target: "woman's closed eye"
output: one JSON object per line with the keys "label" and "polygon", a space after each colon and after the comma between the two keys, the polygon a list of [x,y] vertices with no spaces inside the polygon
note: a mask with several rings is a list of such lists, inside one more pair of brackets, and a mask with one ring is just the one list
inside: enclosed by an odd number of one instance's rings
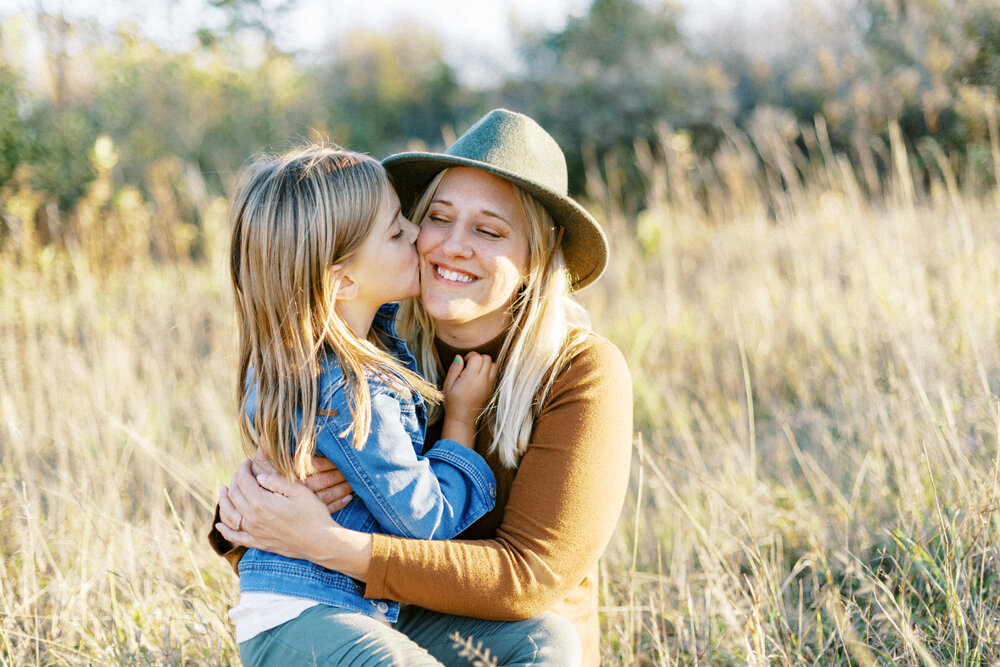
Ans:
{"label": "woman's closed eye", "polygon": [[503,238],[504,234],[500,230],[490,227],[481,227],[476,231],[480,234],[488,238],[495,239]]}

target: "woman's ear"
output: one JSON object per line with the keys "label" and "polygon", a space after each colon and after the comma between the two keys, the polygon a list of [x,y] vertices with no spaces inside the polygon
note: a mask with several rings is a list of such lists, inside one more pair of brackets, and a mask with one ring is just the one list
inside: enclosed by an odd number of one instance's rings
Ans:
{"label": "woman's ear", "polygon": [[358,294],[358,285],[346,271],[346,267],[341,264],[333,264],[327,270],[327,279],[335,288],[334,300],[346,301],[356,298]]}

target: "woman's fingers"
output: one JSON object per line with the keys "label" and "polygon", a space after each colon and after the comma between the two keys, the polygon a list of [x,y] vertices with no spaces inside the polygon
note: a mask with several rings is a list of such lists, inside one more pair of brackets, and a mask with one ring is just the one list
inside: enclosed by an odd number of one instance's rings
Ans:
{"label": "woman's fingers", "polygon": [[334,467],[325,470],[316,472],[307,476],[304,481],[307,487],[316,494],[324,490],[344,483],[345,479],[342,473]]}
{"label": "woman's fingers", "polygon": [[348,483],[344,483],[316,492],[317,497],[326,505],[330,514],[333,514],[347,506],[353,498],[351,488]]}
{"label": "woman's fingers", "polygon": [[240,521],[241,516],[231,500],[228,492],[229,488],[221,485],[219,495],[219,516],[221,521],[227,525],[235,527]]}
{"label": "woman's fingers", "polygon": [[[245,461],[237,470],[234,474],[230,488],[230,494],[232,495],[233,491],[237,491],[251,503],[255,502],[255,496],[265,492],[258,483],[257,478],[252,469],[251,461]],[[236,503],[238,509],[243,509],[237,501]]]}
{"label": "woman's fingers", "polygon": [[240,531],[235,531],[224,523],[220,522],[215,524],[216,528],[228,542],[238,546],[251,547],[255,547],[256,545],[251,537],[248,533]]}
{"label": "woman's fingers", "polygon": [[[309,559],[317,536],[333,525],[325,504],[304,484],[296,480],[290,480],[277,473],[266,473],[255,477],[249,463],[238,468],[232,484],[220,498],[220,520],[216,526],[222,536],[233,544],[261,549],[295,558]],[[233,529],[241,523],[241,530]]]}
{"label": "woman's fingers", "polygon": [[[242,519],[242,527],[244,531],[253,530],[259,519],[266,519],[267,514],[273,506],[268,503],[273,501],[274,493],[258,484],[258,477],[253,474],[251,462],[246,460],[234,474],[228,493],[230,499],[238,514]],[[264,473],[259,477],[264,478],[270,476],[284,479],[276,473]]]}
{"label": "woman's fingers", "polygon": [[240,480],[248,476],[252,478],[254,475],[252,468],[253,462],[249,460],[244,460],[234,472],[231,481],[230,487],[236,486]]}
{"label": "woman's fingers", "polygon": [[[316,473],[319,473],[331,470],[336,471],[337,469],[335,465],[327,458],[322,456],[312,456],[312,462],[313,468]],[[273,469],[268,472],[275,472]]]}
{"label": "woman's fingers", "polygon": [[276,472],[276,469],[270,460],[258,449],[251,461],[252,474],[257,475],[269,472]]}
{"label": "woman's fingers", "polygon": [[[235,530],[237,526],[244,527],[247,517],[252,511],[250,504],[238,486],[232,485],[227,489],[226,499],[229,501],[230,511],[225,514],[220,515],[224,522]],[[220,510],[223,508],[222,501],[220,497]]]}
{"label": "woman's fingers", "polygon": [[305,485],[326,505],[330,514],[337,512],[348,504],[352,498],[352,489],[342,473],[327,459],[323,457],[314,457],[313,462],[316,472],[307,476],[304,481]]}
{"label": "woman's fingers", "polygon": [[304,483],[287,479],[282,475],[275,473],[269,473],[258,476],[255,480],[259,488],[269,492],[279,494],[286,497],[291,497],[295,495],[305,493],[312,496],[312,492],[308,489]]}

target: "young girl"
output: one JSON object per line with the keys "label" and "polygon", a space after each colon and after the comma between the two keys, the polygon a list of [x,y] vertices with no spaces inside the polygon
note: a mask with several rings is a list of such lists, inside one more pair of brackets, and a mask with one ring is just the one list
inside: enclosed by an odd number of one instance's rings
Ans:
{"label": "young girl", "polygon": [[[455,357],[444,386],[446,415],[441,439],[424,453],[425,400],[440,401],[441,393],[417,374],[414,359],[394,330],[395,302],[419,294],[417,227],[401,214],[398,199],[382,166],[375,159],[334,147],[314,146],[257,162],[247,172],[232,204],[231,270],[239,330],[239,394],[244,445],[251,457],[258,448],[286,478],[307,476],[313,455],[327,456],[349,481],[355,497],[333,517],[339,524],[362,531],[429,539],[454,537],[494,506],[495,479],[485,461],[472,450],[476,421],[490,392],[494,368],[489,356]],[[365,599],[363,585],[343,574],[306,561],[251,548],[239,563],[241,600],[231,613],[245,664],[274,663],[269,631],[289,622],[302,624],[302,651],[311,652],[309,638],[323,635],[324,653],[334,660],[330,646],[353,644],[367,622],[395,622],[400,606],[394,601]]]}

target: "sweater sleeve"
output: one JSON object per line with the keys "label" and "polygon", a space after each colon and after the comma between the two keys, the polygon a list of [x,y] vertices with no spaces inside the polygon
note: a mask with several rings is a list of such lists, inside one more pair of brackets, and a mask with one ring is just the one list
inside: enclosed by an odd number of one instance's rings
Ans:
{"label": "sweater sleeve", "polygon": [[208,541],[215,553],[225,558],[234,571],[238,573],[238,563],[247,549],[244,547],[235,545],[224,538],[214,525],[221,522],[220,511],[220,507],[218,502],[215,507],[214,515],[208,536]]}
{"label": "sweater sleeve", "polygon": [[610,343],[594,336],[562,372],[535,423],[532,439],[518,467],[495,539],[422,541],[375,534],[366,593],[368,598],[388,598],[446,613],[514,621],[536,615],[563,599],[593,568],[613,534],[624,501],[630,468],[632,432],[632,397],[630,376],[621,353]]}

